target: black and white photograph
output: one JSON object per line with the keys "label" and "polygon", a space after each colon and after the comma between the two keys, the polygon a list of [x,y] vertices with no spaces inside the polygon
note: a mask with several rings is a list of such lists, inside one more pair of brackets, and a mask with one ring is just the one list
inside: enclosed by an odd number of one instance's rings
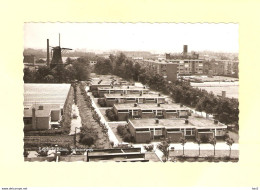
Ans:
{"label": "black and white photograph", "polygon": [[23,150],[24,162],[168,162],[172,164],[180,162],[239,162],[239,29],[239,25],[231,23],[63,23],[26,22],[23,27],[24,33],[23,66],[24,79],[23,123],[24,143]]}

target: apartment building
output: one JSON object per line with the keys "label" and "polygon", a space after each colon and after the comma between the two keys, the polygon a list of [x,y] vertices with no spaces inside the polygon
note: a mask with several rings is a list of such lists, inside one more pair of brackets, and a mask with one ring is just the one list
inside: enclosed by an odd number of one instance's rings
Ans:
{"label": "apartment building", "polygon": [[128,119],[137,118],[158,118],[162,119],[179,118],[188,118],[189,114],[189,109],[183,106],[184,105],[172,104],[140,104],[134,103],[128,104],[114,104],[113,109],[117,116],[119,121],[127,121]]}
{"label": "apartment building", "polygon": [[208,138],[212,138],[214,137],[219,138],[223,138],[224,135],[227,128],[227,126],[217,121],[203,118],[190,117],[189,119],[130,119],[128,123],[128,127],[130,131],[130,133],[134,136],[136,143],[146,143],[152,140],[168,138],[172,142],[180,142],[180,138],[182,137],[194,139],[198,138],[202,138],[202,136],[206,136]]}
{"label": "apartment building", "polygon": [[114,104],[136,103],[165,103],[165,99],[166,97],[159,94],[122,94],[104,94],[104,98],[107,106],[110,107],[114,106]]}
{"label": "apartment building", "polygon": [[99,87],[97,88],[98,92],[98,96],[100,97],[104,97],[104,94],[148,94],[149,92],[149,91],[148,87],[144,86],[143,87],[131,86],[127,86],[123,85],[125,86],[115,86],[103,87]]}

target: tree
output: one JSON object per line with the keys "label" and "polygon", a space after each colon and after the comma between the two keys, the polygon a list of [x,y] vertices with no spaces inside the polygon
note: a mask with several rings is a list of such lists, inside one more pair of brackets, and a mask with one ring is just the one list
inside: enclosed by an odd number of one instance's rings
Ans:
{"label": "tree", "polygon": [[213,138],[210,138],[209,142],[212,146],[213,144],[214,150],[214,157],[215,155],[215,148],[216,144],[216,140],[213,136]]}
{"label": "tree", "polygon": [[161,152],[162,150],[162,152],[164,156],[164,161],[163,159],[164,162],[168,161],[169,155],[169,148],[170,144],[169,139],[165,139],[167,140],[160,142],[157,146],[157,147]]}
{"label": "tree", "polygon": [[33,70],[28,69],[30,68],[24,68],[24,75],[23,80],[24,78],[24,83],[34,83],[35,81],[35,71]]}
{"label": "tree", "polygon": [[181,137],[180,140],[181,143],[183,147],[183,157],[184,155],[184,145],[186,144],[187,140],[186,141],[185,137]]}
{"label": "tree", "polygon": [[197,138],[196,141],[199,146],[199,157],[200,155],[200,149],[201,139],[199,138]]}
{"label": "tree", "polygon": [[234,141],[232,138],[228,138],[226,141],[226,143],[229,147],[230,148],[229,157],[231,157],[231,146],[233,145]]}

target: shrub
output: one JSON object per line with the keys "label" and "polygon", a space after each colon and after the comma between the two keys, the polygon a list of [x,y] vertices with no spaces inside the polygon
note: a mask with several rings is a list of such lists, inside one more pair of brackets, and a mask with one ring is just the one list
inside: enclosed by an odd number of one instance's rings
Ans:
{"label": "shrub", "polygon": [[91,137],[89,137],[85,135],[86,136],[84,136],[80,139],[80,143],[86,145],[90,146],[90,145],[94,144],[94,139]]}
{"label": "shrub", "polygon": [[150,145],[145,145],[144,147],[146,151],[150,152],[153,151],[154,147],[154,145],[152,144],[148,144]]}
{"label": "shrub", "polygon": [[115,142],[111,141],[110,142],[111,147],[114,147],[114,143]]}
{"label": "shrub", "polygon": [[230,138],[229,133],[227,131],[224,136],[224,140],[226,140]]}
{"label": "shrub", "polygon": [[106,111],[106,115],[110,121],[117,121],[118,120],[117,116],[114,111],[113,108],[111,109],[107,109]]}
{"label": "shrub", "polygon": [[98,104],[102,107],[106,107],[106,102],[104,98],[99,98],[98,100]]}
{"label": "shrub", "polygon": [[127,128],[125,125],[119,125],[117,128],[117,133],[118,131],[119,135],[124,136],[128,133]]}
{"label": "shrub", "polygon": [[201,142],[204,143],[208,143],[209,141],[209,137],[205,135],[201,136]]}

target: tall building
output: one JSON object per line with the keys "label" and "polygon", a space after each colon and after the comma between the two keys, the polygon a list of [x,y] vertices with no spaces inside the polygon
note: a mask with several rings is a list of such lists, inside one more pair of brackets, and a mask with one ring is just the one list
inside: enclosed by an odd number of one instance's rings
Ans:
{"label": "tall building", "polygon": [[179,74],[183,74],[187,75],[192,74],[203,74],[203,67],[204,61],[203,59],[199,59],[199,54],[198,54],[194,52],[188,53],[188,46],[184,44],[183,51],[181,54],[166,54],[166,61],[170,63],[174,63],[177,64],[177,73]]}
{"label": "tall building", "polygon": [[158,74],[161,76],[162,76],[169,81],[173,82],[177,80],[177,77],[178,65],[175,63],[163,61],[145,60],[144,59],[141,63],[141,66],[147,70],[149,72],[154,74]]}

